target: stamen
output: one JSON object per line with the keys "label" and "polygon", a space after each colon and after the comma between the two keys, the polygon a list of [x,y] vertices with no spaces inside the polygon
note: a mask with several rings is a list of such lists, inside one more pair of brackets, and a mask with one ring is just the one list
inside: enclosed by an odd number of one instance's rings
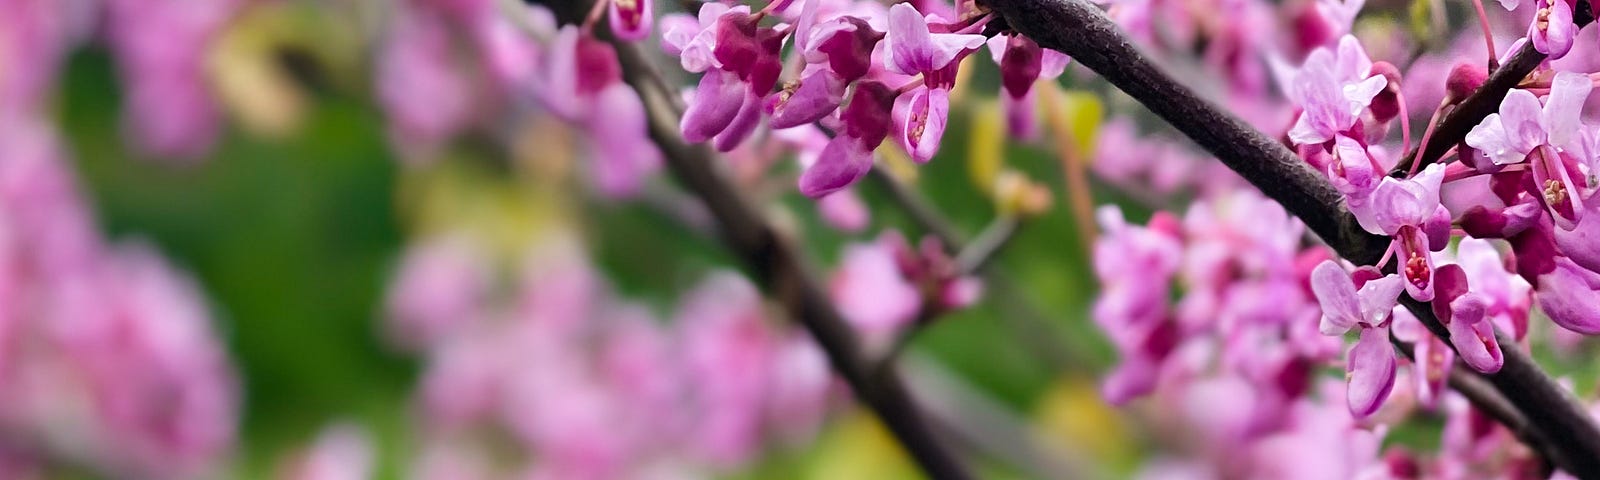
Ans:
{"label": "stamen", "polygon": [[801,80],[793,80],[784,84],[782,88],[778,93],[778,98],[773,111],[773,115],[783,111],[788,101],[801,84]]}
{"label": "stamen", "polygon": [[642,11],[639,7],[638,0],[612,0],[615,4],[622,15],[624,22],[631,26],[637,26],[640,22]]}
{"label": "stamen", "polygon": [[921,137],[925,131],[928,118],[928,109],[924,108],[921,112],[914,114],[912,120],[911,130],[908,136],[909,142],[914,146],[919,145]]}
{"label": "stamen", "polygon": [[1418,288],[1427,288],[1430,282],[1430,272],[1425,258],[1426,252],[1420,254],[1414,255],[1407,259],[1405,267],[1405,278]]}
{"label": "stamen", "polygon": [[1564,184],[1556,179],[1546,179],[1543,191],[1543,198],[1548,205],[1554,206],[1565,202],[1567,198],[1567,192]]}

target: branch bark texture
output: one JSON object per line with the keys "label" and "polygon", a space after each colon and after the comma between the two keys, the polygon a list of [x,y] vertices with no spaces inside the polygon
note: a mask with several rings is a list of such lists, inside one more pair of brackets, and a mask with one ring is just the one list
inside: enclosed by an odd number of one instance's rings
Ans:
{"label": "branch bark texture", "polygon": [[[1342,204],[1341,196],[1324,178],[1282,144],[1212,104],[1170,77],[1134,47],[1130,39],[1097,7],[1084,0],[986,0],[982,3],[1003,17],[1010,27],[1044,46],[1068,54],[1161,117],[1297,217],[1340,255],[1358,264],[1375,264],[1391,240],[1364,231]],[[1529,356],[1503,337],[1505,362],[1501,372],[1481,376],[1498,391],[1547,442],[1536,447],[1558,467],[1582,478],[1600,478],[1600,429],[1572,395],[1541,371]],[[1497,108],[1499,99],[1543,58],[1529,55],[1530,47],[1515,56],[1468,99],[1477,98],[1446,119],[1452,129],[1436,133],[1435,143],[1442,148],[1454,144],[1483,117]],[[1449,334],[1432,313],[1430,305],[1404,297],[1401,302],[1441,338],[1448,339]]]}

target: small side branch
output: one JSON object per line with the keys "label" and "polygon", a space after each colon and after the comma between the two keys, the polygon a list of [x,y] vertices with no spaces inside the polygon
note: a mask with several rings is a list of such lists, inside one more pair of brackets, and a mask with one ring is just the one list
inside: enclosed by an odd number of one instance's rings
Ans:
{"label": "small side branch", "polygon": [[[1435,128],[1432,138],[1421,152],[1414,149],[1406,154],[1390,172],[1390,176],[1403,176],[1408,172],[1417,170],[1442,158],[1448,150],[1461,142],[1470,131],[1489,115],[1497,111],[1501,102],[1511,89],[1517,86],[1546,59],[1546,55],[1537,51],[1531,43],[1526,44],[1489,75],[1484,84],[1463,100],[1447,115],[1442,118]],[[1590,15],[1589,0],[1580,0],[1574,10],[1574,25],[1579,28],[1593,22],[1594,18]],[[1416,162],[1421,162],[1414,170],[1411,165]]]}

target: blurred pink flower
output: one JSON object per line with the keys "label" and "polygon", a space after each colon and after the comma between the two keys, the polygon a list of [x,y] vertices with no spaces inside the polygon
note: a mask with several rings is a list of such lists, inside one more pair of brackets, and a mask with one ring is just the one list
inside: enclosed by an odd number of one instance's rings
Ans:
{"label": "blurred pink flower", "polygon": [[479,310],[492,286],[493,275],[485,261],[467,238],[445,237],[410,247],[401,261],[386,302],[393,334],[405,347],[417,349],[435,345],[483,312]]}
{"label": "blurred pink flower", "polygon": [[460,71],[446,23],[437,16],[402,7],[396,8],[395,17],[377,54],[374,77],[379,101],[388,118],[390,140],[402,154],[401,159],[416,165],[429,159],[442,144],[468,126],[473,108],[473,98],[469,81]]}
{"label": "blurred pink flower", "polygon": [[236,0],[196,2],[177,0],[107,0],[108,30],[126,92],[124,128],[131,142],[149,154],[169,158],[194,160],[209,153],[218,136],[222,118],[212,96],[207,74],[207,57],[212,41],[231,19],[239,4]]}
{"label": "blurred pink flower", "polygon": [[311,445],[296,458],[281,478],[285,480],[362,480],[370,478],[374,472],[374,454],[370,435],[358,425],[347,423],[338,423],[325,428]]}

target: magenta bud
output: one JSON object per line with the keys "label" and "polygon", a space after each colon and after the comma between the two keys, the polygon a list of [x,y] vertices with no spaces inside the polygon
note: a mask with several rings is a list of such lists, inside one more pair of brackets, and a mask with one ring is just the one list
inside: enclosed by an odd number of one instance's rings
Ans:
{"label": "magenta bud", "polygon": [[1456,65],[1449,74],[1446,84],[1448,99],[1453,103],[1465,98],[1483,85],[1487,79],[1487,71],[1485,66],[1479,63],[1463,62]]}
{"label": "magenta bud", "polygon": [[1370,108],[1376,120],[1380,122],[1388,122],[1398,115],[1401,109],[1400,100],[1400,85],[1401,76],[1399,70],[1393,65],[1385,61],[1378,61],[1373,64],[1370,73],[1376,75],[1383,75],[1387,81],[1386,87],[1373,98]]}

